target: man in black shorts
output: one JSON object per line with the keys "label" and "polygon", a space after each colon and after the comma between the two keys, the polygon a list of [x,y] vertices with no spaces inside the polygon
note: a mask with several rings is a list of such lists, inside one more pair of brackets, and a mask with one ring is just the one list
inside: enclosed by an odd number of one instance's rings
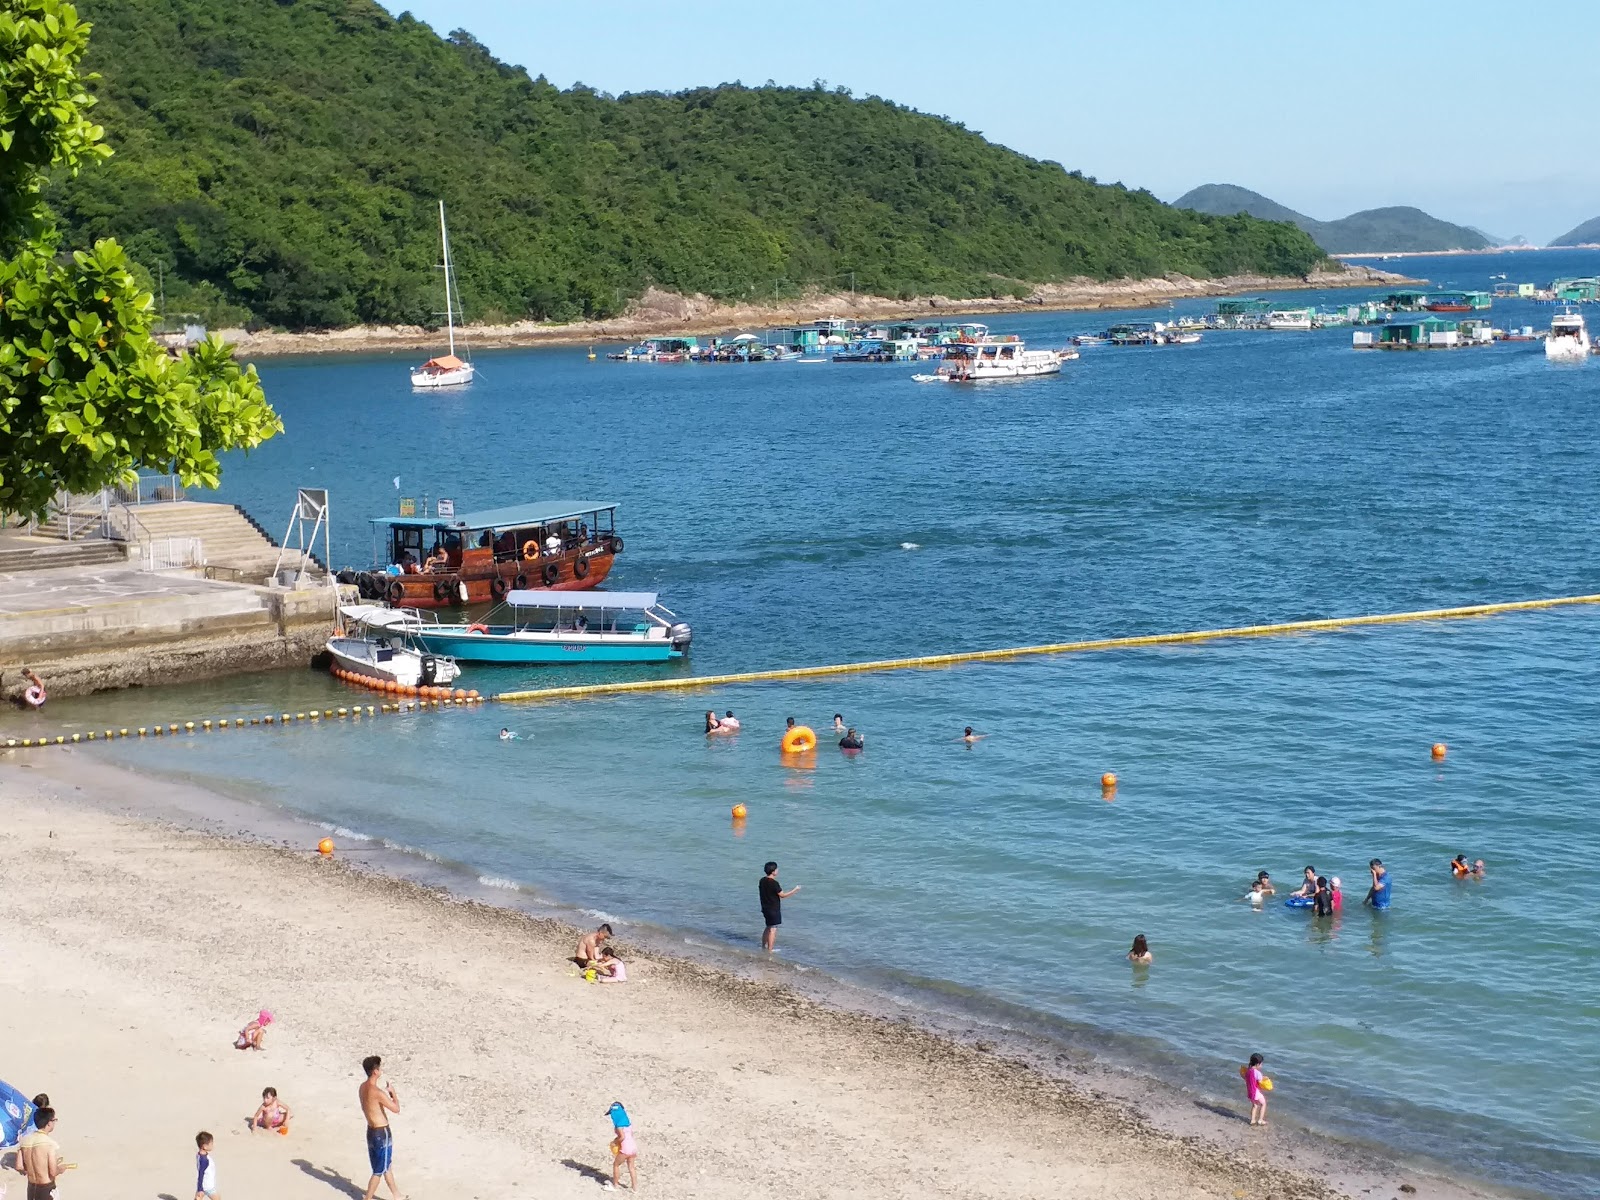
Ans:
{"label": "man in black shorts", "polygon": [[764,875],[758,885],[759,897],[765,925],[762,941],[763,948],[769,952],[774,949],[777,926],[782,923],[781,901],[793,895],[801,889],[799,885],[788,891],[782,891],[777,876],[778,864],[774,861],[768,861],[764,867]]}

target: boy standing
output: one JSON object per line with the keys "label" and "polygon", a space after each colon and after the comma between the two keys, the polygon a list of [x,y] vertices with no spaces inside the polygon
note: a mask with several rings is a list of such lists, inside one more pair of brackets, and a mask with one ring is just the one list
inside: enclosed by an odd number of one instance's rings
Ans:
{"label": "boy standing", "polygon": [[768,861],[764,867],[764,875],[758,884],[759,898],[765,924],[762,940],[763,948],[769,952],[774,951],[777,926],[782,923],[781,901],[800,891],[799,885],[788,891],[782,891],[777,877],[778,865],[775,861]]}
{"label": "boy standing", "polygon": [[196,1159],[197,1177],[195,1200],[218,1200],[215,1165],[213,1155],[214,1138],[209,1132],[201,1131],[196,1135],[197,1155]]}
{"label": "boy standing", "polygon": [[373,1055],[362,1061],[366,1077],[358,1093],[367,1128],[366,1140],[371,1174],[363,1200],[374,1200],[380,1180],[387,1183],[391,1196],[399,1200],[400,1194],[392,1173],[393,1144],[388,1114],[400,1112],[399,1101],[393,1085],[382,1081],[381,1056]]}
{"label": "boy standing", "polygon": [[33,1129],[18,1142],[18,1169],[27,1179],[26,1200],[54,1200],[60,1175],[71,1167],[61,1159],[59,1144],[51,1136],[56,1124],[56,1114],[49,1105],[36,1108],[33,1120]]}

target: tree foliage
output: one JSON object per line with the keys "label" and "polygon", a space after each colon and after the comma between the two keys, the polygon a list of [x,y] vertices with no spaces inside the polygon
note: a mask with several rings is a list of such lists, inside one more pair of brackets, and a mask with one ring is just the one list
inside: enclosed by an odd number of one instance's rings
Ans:
{"label": "tree foliage", "polygon": [[187,484],[216,485],[219,450],[253,447],[283,428],[261,391],[253,369],[241,370],[221,342],[212,341],[174,359],[152,338],[153,298],[138,286],[123,249],[112,239],[97,240],[91,250],[60,254],[60,237],[39,197],[48,171],[69,178],[84,164],[110,154],[88,113],[94,102],[85,89],[93,77],[79,73],[90,30],[64,0],[0,0],[0,511],[40,515],[59,489],[85,493],[126,479],[140,467],[176,470]]}
{"label": "tree foliage", "polygon": [[1306,273],[1322,255],[1300,231],[1244,218],[1212,218],[1167,207],[1145,192],[1104,185],[994,145],[953,123],[838,89],[729,86],[611,98],[579,85],[563,91],[499,61],[465,31],[443,39],[411,16],[392,17],[370,0],[81,0],[98,25],[91,55],[120,153],[106,168],[63,183],[53,201],[81,237],[122,236],[138,257],[191,287],[174,302],[294,329],[371,322],[432,323],[440,306],[433,204],[446,200],[465,305],[474,319],[610,316],[650,285],[727,299],[772,297],[819,285],[898,295],[1008,295],[1021,284],[1073,277]]}

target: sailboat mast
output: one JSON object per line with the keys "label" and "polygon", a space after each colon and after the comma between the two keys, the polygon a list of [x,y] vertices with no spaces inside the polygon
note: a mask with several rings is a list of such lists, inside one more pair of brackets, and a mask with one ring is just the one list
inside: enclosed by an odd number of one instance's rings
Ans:
{"label": "sailboat mast", "polygon": [[451,268],[445,217],[444,203],[441,198],[439,202],[439,209],[446,298],[446,314],[450,356],[455,355],[453,325]]}

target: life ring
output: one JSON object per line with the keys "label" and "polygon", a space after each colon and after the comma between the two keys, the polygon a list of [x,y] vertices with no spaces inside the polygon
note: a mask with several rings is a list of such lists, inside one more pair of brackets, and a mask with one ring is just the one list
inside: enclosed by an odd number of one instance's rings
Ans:
{"label": "life ring", "polygon": [[470,634],[489,634],[489,627],[481,623],[474,623],[469,625],[465,628],[464,632]]}
{"label": "life ring", "polygon": [[450,597],[451,591],[450,585],[447,581],[441,580],[435,582],[433,589],[434,599],[441,602],[448,601]]}
{"label": "life ring", "polygon": [[404,584],[398,579],[394,579],[389,585],[387,591],[387,597],[390,603],[394,604],[398,604],[404,599],[405,593]]}
{"label": "life ring", "polygon": [[536,561],[540,555],[540,547],[538,541],[531,539],[523,544],[522,551],[524,560]]}
{"label": "life ring", "polygon": [[545,565],[542,570],[542,580],[546,586],[554,586],[558,580],[560,572],[558,563],[550,562]]}
{"label": "life ring", "polygon": [[491,581],[490,588],[492,597],[496,600],[503,599],[509,589],[507,582],[503,577],[497,576]]}
{"label": "life ring", "polygon": [[517,590],[525,590],[528,585],[528,579],[526,573],[519,573],[514,580],[514,585]]}
{"label": "life ring", "polygon": [[48,698],[45,690],[40,684],[31,684],[23,691],[23,699],[29,706],[36,709],[42,707]]}
{"label": "life ring", "polygon": [[577,579],[581,579],[587,576],[589,572],[589,564],[586,558],[580,557],[574,561],[572,568],[573,575]]}
{"label": "life ring", "polygon": [[784,753],[800,753],[813,750],[817,747],[817,738],[813,730],[808,727],[798,725],[788,729],[782,737],[781,748]]}

